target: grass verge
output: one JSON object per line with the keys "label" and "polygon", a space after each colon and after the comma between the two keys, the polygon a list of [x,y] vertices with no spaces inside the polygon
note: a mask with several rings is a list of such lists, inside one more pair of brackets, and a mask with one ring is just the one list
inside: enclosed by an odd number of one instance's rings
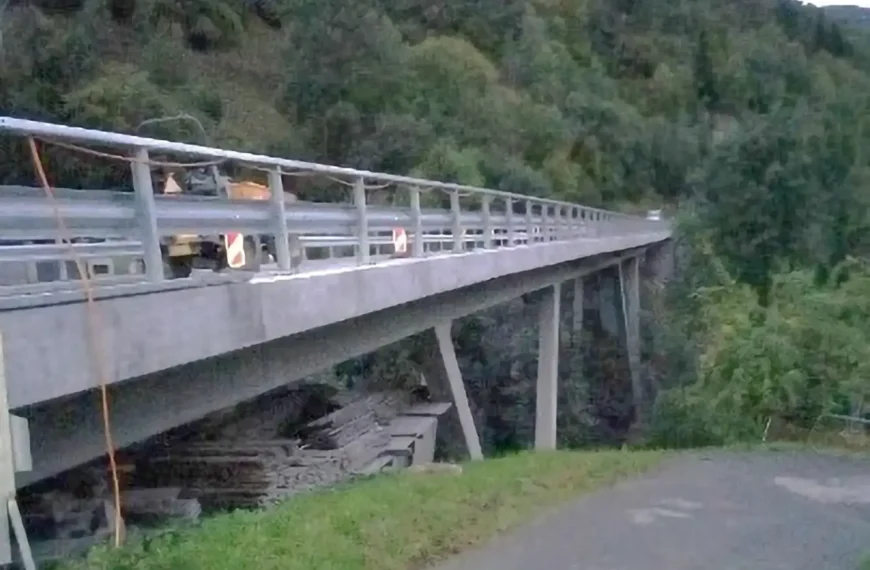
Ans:
{"label": "grass verge", "polygon": [[138,541],[118,550],[95,548],[86,559],[65,564],[66,570],[279,570],[402,570],[421,567],[481,542],[521,522],[540,509],[651,468],[665,456],[662,452],[601,451],[577,452],[527,453],[465,465],[462,475],[401,473],[381,476],[330,490],[297,497],[273,508],[255,512],[236,512],[207,519],[197,526]]}

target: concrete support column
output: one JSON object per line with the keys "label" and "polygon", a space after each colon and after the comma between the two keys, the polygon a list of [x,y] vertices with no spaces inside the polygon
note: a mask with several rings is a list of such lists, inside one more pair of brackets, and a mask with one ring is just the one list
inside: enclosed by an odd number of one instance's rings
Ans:
{"label": "concrete support column", "polygon": [[639,281],[639,260],[636,256],[619,263],[619,280],[621,293],[624,322],[625,338],[625,345],[628,357],[631,377],[633,401],[635,412],[635,423],[642,423],[642,410],[644,403],[644,391],[641,375],[639,314],[640,310]]}
{"label": "concrete support column", "polygon": [[573,280],[574,294],[572,312],[572,346],[577,347],[582,343],[583,322],[584,301],[585,293],[585,282],[583,277],[579,277]]}
{"label": "concrete support column", "polygon": [[559,341],[560,285],[556,284],[545,289],[539,305],[539,333],[536,405],[535,448],[540,450],[556,449],[557,401]]}
{"label": "concrete support column", "polygon": [[444,372],[447,380],[464,439],[471,459],[475,460],[483,458],[480,441],[471,411],[454,348],[451,335],[451,323],[447,322],[434,327]]}

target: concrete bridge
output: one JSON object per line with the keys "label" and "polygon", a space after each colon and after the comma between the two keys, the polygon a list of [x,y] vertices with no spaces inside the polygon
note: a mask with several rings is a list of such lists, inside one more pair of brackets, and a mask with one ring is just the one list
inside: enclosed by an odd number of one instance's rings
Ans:
{"label": "concrete bridge", "polygon": [[[16,463],[15,484],[29,484],[105,453],[100,401],[95,392],[102,380],[109,388],[114,445],[123,447],[430,328],[443,358],[444,393],[453,398],[472,458],[482,455],[450,336],[451,321],[537,290],[540,309],[536,447],[555,447],[560,287],[582,287],[584,276],[612,267],[620,278],[617,294],[607,297],[620,306],[635,389],[640,390],[638,340],[639,268],[642,263],[661,273],[669,261],[669,224],[569,203],[486,189],[1,117],[0,130],[4,136],[43,141],[42,149],[59,142],[85,152],[96,144],[132,164],[132,191],[48,191],[44,188],[0,187],[0,239],[46,243],[0,246],[0,267],[25,267],[24,275],[38,275],[36,263],[53,266],[75,257],[87,261],[139,259],[143,271],[91,277],[92,300],[88,301],[80,280],[63,278],[65,264],[51,282],[10,283],[0,288],[0,311],[7,403],[14,422],[2,437],[13,447],[29,446],[32,463],[26,471]],[[149,157],[157,153],[193,160],[233,161],[268,174],[272,200],[252,201],[154,195]],[[162,270],[162,239],[182,232],[275,236],[276,253],[259,271],[195,272],[188,278],[166,279]],[[321,177],[352,190],[351,205],[284,201],[284,179],[289,176]],[[289,245],[298,236],[312,259],[293,268]],[[450,209],[424,207],[432,194],[449,199]],[[389,204],[377,203],[371,194],[389,189]],[[96,243],[66,243],[61,240],[85,237]]]}

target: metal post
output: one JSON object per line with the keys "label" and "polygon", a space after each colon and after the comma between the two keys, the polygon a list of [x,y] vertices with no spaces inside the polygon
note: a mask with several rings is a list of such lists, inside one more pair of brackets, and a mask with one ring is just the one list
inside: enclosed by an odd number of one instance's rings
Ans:
{"label": "metal post", "polygon": [[12,546],[10,534],[9,515],[7,500],[15,496],[16,489],[14,473],[14,457],[12,447],[11,422],[9,413],[8,398],[2,335],[0,335],[0,496],[2,500],[0,504],[0,564],[8,564],[12,562]]}
{"label": "metal post", "polygon": [[541,233],[543,242],[550,242],[550,234],[549,211],[549,206],[546,204],[541,204]]}
{"label": "metal post", "polygon": [[536,401],[535,450],[551,450],[556,448],[557,422],[557,400],[559,341],[560,285],[556,284],[545,289],[543,297],[540,301],[539,314],[539,336]]}
{"label": "metal post", "polygon": [[410,199],[413,228],[413,232],[412,253],[414,257],[424,257],[424,242],[421,207],[421,202],[420,189],[415,186],[410,188]]}
{"label": "metal post", "polygon": [[354,203],[356,206],[358,216],[357,233],[358,246],[357,253],[357,261],[359,265],[364,265],[370,263],[370,247],[366,201],[366,196],[364,180],[361,176],[354,181],[353,189]]}
{"label": "metal post", "polygon": [[276,261],[280,269],[288,272],[291,268],[291,259],[289,243],[289,236],[287,222],[285,214],[285,199],[282,176],[280,168],[276,168],[269,171],[269,182],[273,214],[275,249],[277,258]]}
{"label": "metal post", "polygon": [[493,229],[491,219],[491,196],[487,194],[483,194],[481,206],[482,208],[484,247],[486,249],[493,249]]}
{"label": "metal post", "polygon": [[507,230],[507,247],[515,247],[515,224],[513,207],[515,202],[510,198],[505,198],[505,206]]}
{"label": "metal post", "polygon": [[[2,333],[0,333],[0,495],[2,502],[0,509],[0,564],[8,564],[12,562],[12,543],[10,533],[10,521],[21,555],[21,559],[25,570],[35,570],[35,563],[16,498],[15,471],[32,469],[29,457],[30,449],[16,451],[14,441],[12,419],[9,406]],[[16,463],[17,451],[26,451],[28,464],[23,466]]]}
{"label": "metal post", "polygon": [[580,237],[579,234],[581,215],[581,209],[577,207],[572,209],[571,239],[576,239]]}
{"label": "metal post", "polygon": [[553,207],[554,216],[553,221],[553,235],[554,241],[561,241],[564,237],[564,227],[563,210],[561,204]]}
{"label": "metal post", "polygon": [[525,220],[527,240],[527,245],[532,245],[534,242],[534,228],[533,217],[532,213],[533,203],[530,199],[526,201]]}
{"label": "metal post", "polygon": [[135,158],[132,164],[132,171],[139,230],[144,250],[145,275],[149,281],[160,281],[164,279],[163,264],[156,215],[156,207],[149,163],[149,157],[147,149],[141,148],[136,150]]}
{"label": "metal post", "polygon": [[465,388],[456,356],[451,335],[451,323],[447,322],[434,327],[443,365],[450,387],[470,457],[474,460],[483,459],[483,455],[478,434],[470,409]]}
{"label": "metal post", "polygon": [[464,251],[464,244],[461,218],[460,197],[458,191],[453,191],[450,195],[450,199],[452,218],[453,253]]}

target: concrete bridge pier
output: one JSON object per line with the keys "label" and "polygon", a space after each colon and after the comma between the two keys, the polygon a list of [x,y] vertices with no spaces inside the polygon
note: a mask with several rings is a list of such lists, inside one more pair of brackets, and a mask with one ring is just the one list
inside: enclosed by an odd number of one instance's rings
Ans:
{"label": "concrete bridge pier", "polygon": [[422,362],[423,375],[431,396],[437,401],[452,402],[453,406],[443,417],[438,429],[439,437],[455,452],[460,451],[453,448],[454,442],[463,441],[471,460],[483,459],[483,455],[479,435],[474,421],[454,347],[451,332],[452,320],[437,325],[424,334],[428,345],[427,350]]}
{"label": "concrete bridge pier", "polygon": [[544,289],[539,304],[539,331],[537,381],[536,396],[535,450],[551,450],[556,448],[558,379],[559,341],[561,287],[559,283]]}
{"label": "concrete bridge pier", "polygon": [[472,460],[483,459],[482,451],[479,437],[470,408],[465,387],[454,348],[451,333],[451,322],[445,322],[434,327],[445,375],[449,385],[455,409],[458,415],[464,439],[470,456]]}
{"label": "concrete bridge pier", "polygon": [[583,329],[584,315],[585,279],[581,276],[573,280],[572,326],[571,330],[572,334],[571,341],[571,345],[576,348],[581,346]]}
{"label": "concrete bridge pier", "polygon": [[620,290],[620,297],[624,322],[622,330],[630,371],[632,390],[632,397],[635,413],[635,424],[641,424],[643,419],[644,389],[641,371],[640,346],[640,305],[639,284],[640,280],[639,267],[639,259],[634,256],[621,262],[618,267]]}

